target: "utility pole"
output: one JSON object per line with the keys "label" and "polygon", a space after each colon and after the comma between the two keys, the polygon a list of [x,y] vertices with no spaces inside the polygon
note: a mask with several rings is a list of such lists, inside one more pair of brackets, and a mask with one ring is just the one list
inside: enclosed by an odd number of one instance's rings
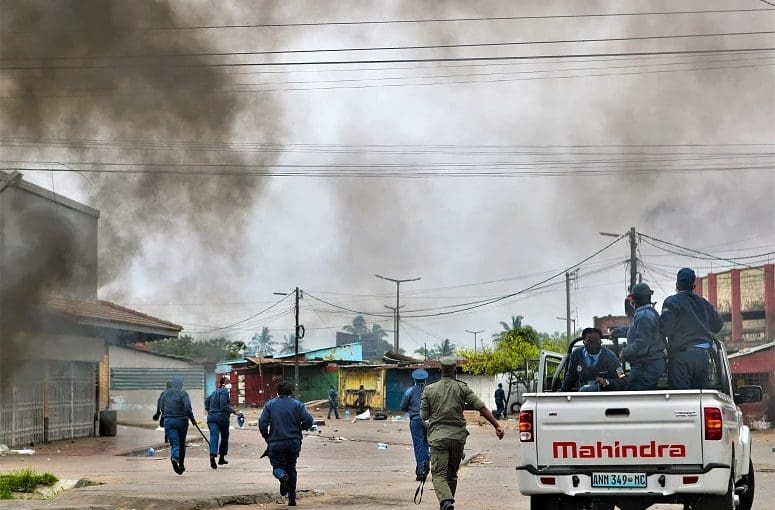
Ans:
{"label": "utility pole", "polygon": [[[303,338],[305,334],[305,328],[299,321],[300,305],[300,301],[303,297],[303,291],[297,286],[294,291],[295,297],[295,324],[294,347],[294,352],[295,356],[294,361],[294,382],[297,393],[297,397],[301,397],[298,395],[299,387],[299,340]],[[288,293],[275,292],[274,295],[281,295],[286,296],[290,294]]]}
{"label": "utility pole", "polygon": [[[397,307],[392,307],[388,305],[384,305],[385,307],[393,312],[394,324],[394,345],[395,343],[397,346],[395,339],[395,333],[398,329],[398,308],[403,308],[406,305],[401,305],[400,307],[396,308]],[[399,353],[397,352],[399,351],[395,350],[395,344],[394,346],[394,352]]]}
{"label": "utility pole", "polygon": [[485,330],[481,330],[475,331],[467,330],[465,331],[474,335],[474,349],[475,353],[477,349],[476,347],[476,343],[477,337],[478,334],[483,332]]}
{"label": "utility pole", "polygon": [[636,283],[637,275],[638,277],[637,264],[637,249],[636,232],[635,227],[631,227],[629,232],[630,252],[630,285],[629,290],[631,291]]}
{"label": "utility pole", "polygon": [[570,272],[565,272],[566,282],[566,339],[569,344],[571,341],[571,310],[570,287],[571,276]]}
{"label": "utility pole", "polygon": [[375,276],[381,279],[394,282],[397,286],[396,296],[395,317],[394,340],[394,352],[399,353],[399,327],[400,321],[399,308],[401,307],[399,302],[400,296],[400,283],[406,282],[417,281],[421,279],[420,277],[408,279],[399,279],[382,276],[376,273]]}

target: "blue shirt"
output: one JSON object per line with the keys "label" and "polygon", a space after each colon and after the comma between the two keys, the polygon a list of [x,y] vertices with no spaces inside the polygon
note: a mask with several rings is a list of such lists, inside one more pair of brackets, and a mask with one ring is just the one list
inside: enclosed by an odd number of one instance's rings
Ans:
{"label": "blue shirt", "polygon": [[495,390],[495,392],[494,397],[496,402],[504,402],[506,398],[505,391],[501,388],[499,388]]}
{"label": "blue shirt", "polygon": [[313,418],[306,409],[303,403],[289,396],[279,396],[266,403],[258,422],[260,433],[268,443],[276,442],[291,439],[302,439],[302,430],[309,429],[313,423]]}
{"label": "blue shirt", "polygon": [[416,384],[405,391],[400,407],[401,411],[408,413],[410,417],[419,416],[420,410],[420,405],[422,394],[424,390],[424,384]]}
{"label": "blue shirt", "polygon": [[215,390],[209,397],[209,406],[208,410],[210,415],[223,415],[228,416],[231,414],[235,414],[235,410],[230,405],[230,392],[226,387],[222,387]]}
{"label": "blue shirt", "polygon": [[663,304],[661,316],[662,331],[667,338],[669,352],[681,352],[692,346],[707,344],[711,344],[716,334],[723,328],[723,322],[718,313],[708,301],[689,290],[685,290],[667,298]]}
{"label": "blue shirt", "polygon": [[161,400],[161,404],[163,408],[163,416],[166,418],[176,418],[187,417],[194,421],[194,417],[190,400],[188,393],[182,389],[182,377],[174,377],[171,383],[171,388],[165,391]]}
{"label": "blue shirt", "polygon": [[338,394],[335,390],[331,389],[328,394],[329,404],[333,406],[337,406]]}
{"label": "blue shirt", "polygon": [[627,331],[627,345],[621,352],[622,359],[632,363],[636,363],[663,357],[666,344],[661,331],[659,314],[650,303],[637,308]]}
{"label": "blue shirt", "polygon": [[590,363],[586,347],[574,349],[569,358],[566,373],[560,391],[569,391],[576,386],[581,386],[589,381],[594,381],[598,376],[610,381],[605,390],[614,391],[621,391],[626,389],[627,384],[625,379],[619,377],[620,373],[616,371],[621,368],[621,364],[614,353],[603,347],[599,354],[590,356],[597,359],[594,363]]}

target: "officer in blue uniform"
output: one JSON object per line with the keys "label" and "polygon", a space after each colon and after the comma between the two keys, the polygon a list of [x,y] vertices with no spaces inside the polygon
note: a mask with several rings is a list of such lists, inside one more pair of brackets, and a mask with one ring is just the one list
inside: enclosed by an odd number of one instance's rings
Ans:
{"label": "officer in blue uniform", "polygon": [[302,438],[302,430],[307,430],[313,425],[313,418],[306,409],[303,403],[293,398],[293,384],[284,380],[277,387],[278,397],[267,402],[259,419],[259,431],[268,444],[267,454],[273,469],[273,476],[280,481],[280,492],[282,496],[288,495],[288,506],[296,506],[296,492],[297,476],[296,463],[301,450]]}
{"label": "officer in blue uniform", "polygon": [[196,424],[189,396],[187,392],[183,390],[183,379],[179,376],[174,376],[171,381],[171,387],[164,392],[163,405],[163,411],[165,434],[169,441],[171,462],[173,469],[177,474],[182,475],[185,470],[186,441],[189,419],[192,424]]}
{"label": "officer in blue uniform", "polygon": [[[155,421],[159,421],[159,426],[163,428],[164,426],[164,418],[162,414],[164,404],[163,404],[166,393],[171,387],[171,380],[166,383],[166,388],[160,395],[157,400],[157,404],[156,411],[152,418]],[[168,439],[165,431],[164,443],[168,443]]]}
{"label": "officer in blue uniform", "polygon": [[412,377],[414,380],[414,385],[405,391],[400,407],[403,412],[408,413],[410,420],[410,431],[412,438],[416,463],[416,480],[421,481],[425,480],[429,471],[429,466],[430,452],[427,437],[427,428],[420,416],[420,409],[421,397],[425,387],[425,383],[428,378],[428,372],[423,369],[417,369],[412,372]]}
{"label": "officer in blue uniform", "polygon": [[495,415],[496,419],[503,419],[505,416],[505,410],[506,396],[503,387],[502,383],[498,383],[498,388],[495,390],[494,397],[496,405],[496,411]]}
{"label": "officer in blue uniform", "polygon": [[710,350],[716,334],[723,328],[723,322],[718,313],[708,301],[693,292],[696,276],[691,268],[683,268],[677,272],[676,294],[667,298],[663,304],[661,316],[662,330],[668,340],[668,380],[672,389],[702,389],[708,387],[709,379],[708,369]]}
{"label": "officer in blue uniform", "polygon": [[331,419],[332,412],[334,414],[336,419],[339,419],[338,408],[338,393],[332,384],[328,393],[328,399],[329,407],[327,417],[327,419]]}
{"label": "officer in blue uniform", "polygon": [[614,353],[602,346],[602,332],[596,328],[585,328],[582,333],[583,347],[574,350],[570,355],[566,372],[560,391],[570,391],[578,385],[580,392],[595,391],[621,391],[626,389],[627,385],[620,362]]}
{"label": "officer in blue uniform", "polygon": [[621,360],[630,362],[630,370],[627,377],[628,387],[630,391],[656,390],[660,378],[666,371],[666,343],[661,331],[659,314],[654,307],[651,301],[653,292],[646,283],[638,283],[631,289],[631,298],[636,310],[626,333],[627,339],[627,344],[620,354]]}
{"label": "officer in blue uniform", "polygon": [[[225,458],[228,453],[230,414],[236,414],[242,416],[242,414],[234,410],[230,405],[230,392],[231,386],[229,376],[222,376],[220,380],[220,387],[213,392],[206,400],[208,414],[207,417],[207,423],[210,434],[210,465],[212,469],[217,469],[217,465],[224,465],[229,463]],[[216,465],[216,454],[219,458]]]}

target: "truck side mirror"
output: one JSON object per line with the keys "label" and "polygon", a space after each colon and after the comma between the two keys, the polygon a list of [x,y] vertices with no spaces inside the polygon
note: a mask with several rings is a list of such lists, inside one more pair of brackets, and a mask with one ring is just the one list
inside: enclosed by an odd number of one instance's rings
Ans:
{"label": "truck side mirror", "polygon": [[763,391],[761,386],[753,385],[746,385],[738,388],[738,392],[734,394],[734,400],[736,404],[750,403],[754,402],[758,402],[762,400],[762,395]]}

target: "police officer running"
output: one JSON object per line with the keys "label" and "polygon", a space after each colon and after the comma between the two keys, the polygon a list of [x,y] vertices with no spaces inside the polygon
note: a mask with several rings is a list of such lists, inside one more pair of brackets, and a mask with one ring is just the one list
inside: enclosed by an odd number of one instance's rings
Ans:
{"label": "police officer running", "polygon": [[506,399],[505,392],[503,389],[502,383],[498,383],[498,388],[495,390],[494,397],[496,405],[496,412],[495,417],[498,419],[503,419],[505,416],[505,412],[506,410],[505,405]]}
{"label": "police officer running", "polygon": [[338,410],[338,393],[332,384],[328,393],[328,399],[329,407],[328,412],[327,419],[331,419],[332,411],[334,414],[336,419],[339,419]]}
{"label": "police officer running", "polygon": [[445,357],[440,359],[442,379],[426,387],[421,398],[420,415],[423,420],[428,422],[428,440],[430,447],[432,480],[435,492],[440,504],[440,510],[454,510],[454,498],[457,486],[457,475],[460,464],[464,456],[464,448],[468,434],[462,410],[467,402],[475,409],[495,428],[497,438],[502,439],[504,435],[504,430],[481,399],[463,382],[456,380],[456,360],[451,357]]}
{"label": "police officer running", "polygon": [[620,354],[621,360],[630,362],[630,370],[628,376],[628,389],[632,391],[649,390],[656,390],[660,377],[665,373],[666,365],[666,343],[661,331],[659,314],[651,302],[653,292],[646,283],[638,283],[632,287],[631,294],[635,310],[634,314],[626,333],[627,344]]}
{"label": "police officer running", "polygon": [[410,432],[412,437],[414,452],[416,463],[416,481],[425,481],[429,470],[429,460],[430,456],[427,438],[427,430],[425,424],[420,416],[420,408],[421,398],[425,387],[425,383],[428,378],[428,372],[423,369],[417,369],[412,372],[412,377],[414,380],[414,385],[405,391],[400,407],[403,412],[408,413],[410,420]]}
{"label": "police officer running", "polygon": [[189,419],[192,424],[196,424],[189,396],[187,392],[183,390],[183,377],[176,376],[171,379],[171,388],[165,391],[162,399],[165,434],[169,441],[172,469],[181,476],[185,470],[186,441]]}
{"label": "police officer running", "polygon": [[661,316],[662,330],[668,341],[668,378],[671,389],[703,389],[708,387],[709,379],[708,369],[710,350],[716,334],[723,328],[723,322],[718,313],[708,301],[693,292],[696,276],[691,268],[682,268],[677,272],[676,294],[667,298],[663,304]]}
{"label": "police officer running", "polygon": [[297,476],[296,463],[301,450],[302,438],[302,430],[307,430],[313,425],[313,418],[306,409],[303,403],[293,398],[293,384],[284,380],[277,387],[278,396],[266,403],[258,423],[260,432],[268,444],[268,456],[273,469],[273,476],[280,481],[280,492],[282,496],[288,495],[288,506],[296,506],[296,492]]}
{"label": "police officer running", "polygon": [[[162,415],[163,408],[164,404],[164,399],[167,392],[171,387],[171,381],[166,382],[166,388],[160,395],[157,400],[157,404],[156,411],[152,418],[154,422],[155,421],[159,421],[159,426],[163,428],[164,426],[164,419]],[[165,431],[165,435],[164,439],[165,443],[168,443],[168,439]]]}
{"label": "police officer running", "polygon": [[584,328],[582,333],[583,347],[574,349],[569,358],[567,369],[560,391],[565,392],[570,391],[578,385],[580,392],[603,391],[624,391],[628,386],[619,360],[614,353],[602,346],[602,332],[597,328]]}
{"label": "police officer running", "polygon": [[[236,414],[242,416],[242,414],[234,410],[230,405],[230,392],[231,386],[228,375],[220,377],[220,387],[214,391],[206,400],[208,414],[207,419],[207,423],[210,434],[210,465],[212,469],[217,469],[217,465],[223,465],[228,464],[225,457],[228,453],[229,429],[229,419],[231,414]],[[216,454],[220,455],[216,465]]]}

